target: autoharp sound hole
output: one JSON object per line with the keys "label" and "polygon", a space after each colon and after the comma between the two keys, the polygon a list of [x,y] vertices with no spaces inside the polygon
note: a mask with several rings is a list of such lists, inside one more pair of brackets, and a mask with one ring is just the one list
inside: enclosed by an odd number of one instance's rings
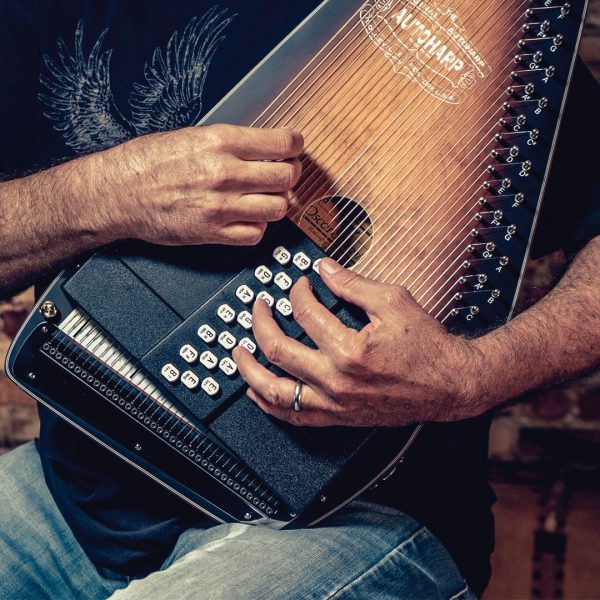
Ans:
{"label": "autoharp sound hole", "polygon": [[342,196],[329,196],[321,199],[308,206],[302,216],[301,228],[333,259],[348,267],[355,265],[368,251],[372,242],[373,232],[371,219],[368,214],[357,202]]}

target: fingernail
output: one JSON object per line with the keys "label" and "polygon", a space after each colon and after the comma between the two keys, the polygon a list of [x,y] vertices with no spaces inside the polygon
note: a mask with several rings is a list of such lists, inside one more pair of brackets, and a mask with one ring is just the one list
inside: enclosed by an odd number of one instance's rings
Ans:
{"label": "fingernail", "polygon": [[333,260],[329,258],[324,258],[319,265],[319,270],[324,272],[328,275],[333,275],[340,271],[342,268],[338,263]]}

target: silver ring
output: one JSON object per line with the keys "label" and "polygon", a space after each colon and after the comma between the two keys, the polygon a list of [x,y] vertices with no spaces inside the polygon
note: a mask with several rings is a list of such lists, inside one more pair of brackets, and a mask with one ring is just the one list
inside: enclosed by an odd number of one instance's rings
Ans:
{"label": "silver ring", "polygon": [[304,383],[299,379],[297,379],[294,392],[293,407],[294,411],[299,412],[302,410],[301,402],[302,398],[302,390]]}

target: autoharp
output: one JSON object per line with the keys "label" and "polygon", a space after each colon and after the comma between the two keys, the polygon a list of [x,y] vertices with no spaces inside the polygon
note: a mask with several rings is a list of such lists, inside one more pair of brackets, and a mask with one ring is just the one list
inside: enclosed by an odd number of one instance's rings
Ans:
{"label": "autoharp", "polygon": [[267,364],[252,335],[251,304],[260,296],[268,301],[285,333],[311,344],[293,318],[288,290],[301,275],[309,277],[320,300],[346,323],[361,328],[366,317],[328,292],[318,276],[319,260],[327,255],[367,277],[406,287],[423,308],[454,332],[473,335],[501,325],[511,316],[535,224],[579,40],[586,4],[585,0],[439,0],[326,0],[207,115],[202,122],[299,129],[306,139],[303,176],[295,190],[287,220],[270,228],[259,246],[248,249],[217,247],[166,248],[124,241],[64,271],[46,291],[10,349],[7,372],[17,384],[70,423],[218,521],[256,522],[267,519],[294,526],[316,523],[389,473],[418,433],[420,424],[402,428],[297,428],[267,417],[248,398],[230,351],[240,343]]}

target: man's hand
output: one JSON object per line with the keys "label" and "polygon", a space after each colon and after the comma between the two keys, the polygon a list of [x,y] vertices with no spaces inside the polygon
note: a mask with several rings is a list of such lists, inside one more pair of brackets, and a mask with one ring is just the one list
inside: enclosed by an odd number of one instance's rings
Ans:
{"label": "man's hand", "polygon": [[140,137],[95,156],[94,166],[102,178],[98,197],[93,208],[96,219],[95,228],[105,229],[112,239],[133,237],[160,244],[171,245],[217,243],[235,245],[252,245],[259,242],[268,223],[282,219],[288,210],[288,193],[300,178],[301,166],[298,157],[303,149],[303,136],[290,130],[261,129],[222,125],[195,127]]}
{"label": "man's hand", "polygon": [[320,270],[323,280],[335,294],[365,310],[371,321],[361,332],[346,327],[316,299],[306,278],[301,279],[290,292],[295,318],[319,348],[311,350],[297,341],[286,337],[274,320],[266,303],[261,301],[255,303],[253,327],[256,339],[268,360],[304,382],[301,413],[292,409],[295,385],[294,379],[277,377],[261,365],[243,348],[236,349],[234,356],[242,375],[250,387],[248,394],[265,412],[298,425],[396,426],[414,422],[455,420],[473,416],[484,410],[477,402],[475,366],[479,355],[468,340],[452,335],[438,322],[421,308],[405,289],[372,281],[340,267],[333,261],[326,259],[321,262]]}

